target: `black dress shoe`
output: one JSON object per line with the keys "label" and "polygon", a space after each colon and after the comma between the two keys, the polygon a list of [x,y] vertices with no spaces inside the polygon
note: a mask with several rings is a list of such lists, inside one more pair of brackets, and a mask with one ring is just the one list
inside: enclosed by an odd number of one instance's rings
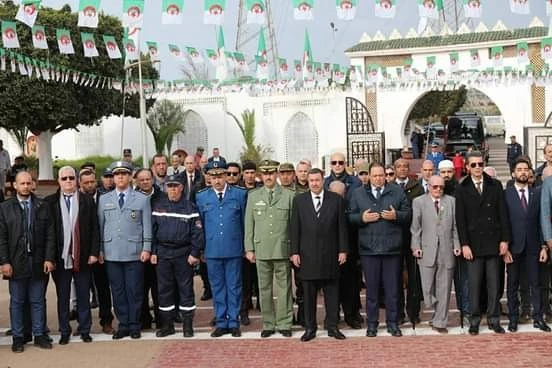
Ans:
{"label": "black dress shoe", "polygon": [[83,342],[86,343],[91,343],[93,340],[89,333],[82,333],[80,337]]}
{"label": "black dress shoe", "polygon": [[274,334],[276,332],[273,330],[262,330],[261,333],[261,338],[267,338]]}
{"label": "black dress shoe", "polygon": [[509,332],[517,332],[518,330],[518,322],[514,320],[511,320],[509,323],[507,328]]}
{"label": "black dress shoe", "polygon": [[230,328],[230,333],[232,337],[241,337],[242,335],[240,328],[236,327],[234,328]]}
{"label": "black dress shoe", "polygon": [[292,335],[292,334],[291,330],[279,330],[279,332],[282,336],[287,337],[291,337]]}
{"label": "black dress shoe", "polygon": [[130,333],[130,337],[133,339],[140,339],[141,337],[141,332],[139,331],[135,331]]}
{"label": "black dress shoe", "polygon": [[469,327],[469,334],[473,336],[478,335],[479,333],[479,326],[478,326],[473,325]]}
{"label": "black dress shoe", "polygon": [[230,332],[229,331],[229,330],[225,328],[223,328],[217,327],[211,334],[210,336],[215,338],[220,337]]}
{"label": "black dress shoe", "polygon": [[346,337],[343,333],[336,328],[328,330],[328,336],[331,337],[332,337],[338,340],[344,340]]}
{"label": "black dress shoe", "polygon": [[210,322],[210,326],[214,327],[216,324],[216,317],[213,317],[211,321]]}
{"label": "black dress shoe", "polygon": [[34,341],[34,345],[37,346],[42,349],[52,349],[52,344],[46,336],[47,335],[44,335],[40,336],[35,336]]}
{"label": "black dress shoe", "polygon": [[123,338],[129,336],[129,333],[125,331],[118,330],[113,333],[112,338],[114,340],[122,339]]}
{"label": "black dress shoe", "polygon": [[315,338],[316,336],[316,330],[306,330],[304,334],[302,335],[301,340],[303,342],[307,342]]}
{"label": "black dress shoe", "polygon": [[12,343],[12,347],[11,348],[12,352],[16,353],[20,353],[24,352],[24,343],[21,341],[16,342]]}
{"label": "black dress shoe", "polygon": [[59,345],[67,345],[69,343],[70,339],[70,335],[61,335],[59,342]]}
{"label": "black dress shoe", "polygon": [[505,332],[504,328],[501,327],[500,324],[492,324],[488,326],[488,328],[498,334],[504,334]]}
{"label": "black dress shoe", "polygon": [[535,320],[533,324],[533,327],[545,332],[551,332],[551,328],[542,320]]}
{"label": "black dress shoe", "polygon": [[24,335],[23,339],[23,343],[25,344],[33,341],[33,339],[32,335]]}
{"label": "black dress shoe", "polygon": [[353,329],[361,329],[362,327],[361,322],[355,319],[345,319],[346,324]]}
{"label": "black dress shoe", "polygon": [[211,290],[205,289],[205,290],[203,294],[200,299],[202,301],[206,301],[212,299],[212,294]]}
{"label": "black dress shoe", "polygon": [[12,329],[9,329],[5,331],[5,336],[12,336],[13,334],[13,333]]}
{"label": "black dress shoe", "polygon": [[387,328],[388,333],[395,337],[401,337],[402,335],[402,333],[400,329],[397,325],[389,325]]}
{"label": "black dress shoe", "polygon": [[171,327],[164,327],[157,331],[156,333],[156,337],[160,337],[160,338],[175,334],[175,330],[174,326],[169,326]]}
{"label": "black dress shoe", "polygon": [[367,337],[376,337],[377,335],[377,329],[375,328],[368,328],[366,334]]}
{"label": "black dress shoe", "polygon": [[46,332],[43,336],[45,339],[51,343],[53,343],[53,339],[50,335],[49,336]]}
{"label": "black dress shoe", "polygon": [[71,310],[69,315],[69,319],[70,321],[75,320],[79,319],[78,318],[78,312],[75,310]]}
{"label": "black dress shoe", "polygon": [[240,317],[240,322],[241,324],[246,326],[250,325],[250,321],[249,317],[247,313],[243,313]]}

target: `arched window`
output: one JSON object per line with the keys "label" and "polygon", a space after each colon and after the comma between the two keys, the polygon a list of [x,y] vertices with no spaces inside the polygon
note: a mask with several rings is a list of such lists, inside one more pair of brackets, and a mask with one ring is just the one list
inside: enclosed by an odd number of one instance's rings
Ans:
{"label": "arched window", "polygon": [[285,160],[289,162],[296,163],[302,159],[308,159],[316,166],[318,162],[318,133],[313,121],[305,114],[301,112],[298,112],[290,119],[285,128]]}
{"label": "arched window", "polygon": [[202,118],[199,114],[192,110],[188,110],[184,126],[185,130],[185,133],[180,133],[176,135],[172,143],[171,152],[177,149],[184,149],[189,154],[195,154],[197,146],[203,146],[207,151],[208,141],[208,132],[207,127]]}

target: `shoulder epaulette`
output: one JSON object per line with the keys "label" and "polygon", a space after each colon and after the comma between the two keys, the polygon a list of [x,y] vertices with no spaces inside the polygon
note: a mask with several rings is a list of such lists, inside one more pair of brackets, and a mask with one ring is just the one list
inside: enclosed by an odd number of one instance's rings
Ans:
{"label": "shoulder epaulette", "polygon": [[204,192],[211,188],[211,187],[208,186],[198,191],[197,194]]}

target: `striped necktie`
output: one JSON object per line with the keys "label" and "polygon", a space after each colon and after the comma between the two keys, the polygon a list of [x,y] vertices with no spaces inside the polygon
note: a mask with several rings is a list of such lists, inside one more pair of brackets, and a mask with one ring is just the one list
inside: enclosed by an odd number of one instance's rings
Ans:
{"label": "striped necktie", "polygon": [[317,217],[319,217],[320,213],[321,205],[321,197],[319,196],[315,196],[316,201],[317,200],[315,208],[315,212]]}

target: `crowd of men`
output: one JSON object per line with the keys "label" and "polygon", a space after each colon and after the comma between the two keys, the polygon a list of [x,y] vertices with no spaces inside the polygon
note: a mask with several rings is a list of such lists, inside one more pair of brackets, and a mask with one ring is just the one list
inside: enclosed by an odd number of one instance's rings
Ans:
{"label": "crowd of men", "polygon": [[[543,149],[547,162],[533,173],[530,159],[521,156],[511,163],[513,177],[506,188],[486,172],[483,154],[470,151],[465,159],[467,175],[457,182],[452,161],[425,159],[419,174],[410,172],[410,160],[397,159],[392,166],[358,159],[348,172],[344,153],[332,153],[328,175],[304,159],[296,165],[268,160],[260,162],[227,162],[216,147],[209,159],[201,146],[194,155],[167,157],[159,153],[152,158],[152,168],[133,168],[131,150],[124,150],[123,161],[114,162],[97,181],[95,164],[87,163],[78,170],[68,166],[58,169],[58,191],[42,200],[33,193],[34,181],[27,171],[17,173],[14,184],[15,195],[0,204],[0,271],[9,280],[12,351],[23,352],[27,341],[46,349],[53,347],[46,318],[45,296],[50,274],[56,286],[58,322],[61,346],[69,343],[73,333],[70,322],[73,313],[78,323],[77,333],[84,342],[91,342],[91,291],[98,305],[101,329],[115,339],[140,339],[142,330],[156,323],[158,338],[176,334],[175,323],[182,323],[183,337],[194,337],[193,318],[196,307],[193,284],[194,274],[200,273],[205,288],[201,300],[213,299],[214,312],[212,337],[241,336],[240,326],[249,324],[249,310],[253,308],[253,295],[257,296],[262,318],[261,339],[277,333],[290,338],[293,323],[304,326],[303,342],[317,337],[317,295],[323,290],[325,310],[324,328],[330,338],[346,339],[338,327],[341,311],[349,328],[362,329],[360,289],[366,287],[366,336],[376,337],[381,306],[385,308],[386,331],[393,336],[402,336],[401,326],[408,318],[414,325],[420,322],[420,302],[435,311],[429,323],[437,333],[447,333],[450,297],[453,283],[458,307],[471,335],[478,335],[482,314],[486,314],[488,328],[499,334],[506,332],[500,324],[500,300],[506,283],[510,332],[517,332],[518,324],[532,319],[535,329],[550,332],[546,319],[551,319],[549,251],[552,247],[552,174],[552,144]],[[113,329],[113,310],[119,324]],[[155,314],[150,314],[150,294]],[[72,290],[76,304],[72,312]],[[294,315],[293,300],[299,305]]]}

